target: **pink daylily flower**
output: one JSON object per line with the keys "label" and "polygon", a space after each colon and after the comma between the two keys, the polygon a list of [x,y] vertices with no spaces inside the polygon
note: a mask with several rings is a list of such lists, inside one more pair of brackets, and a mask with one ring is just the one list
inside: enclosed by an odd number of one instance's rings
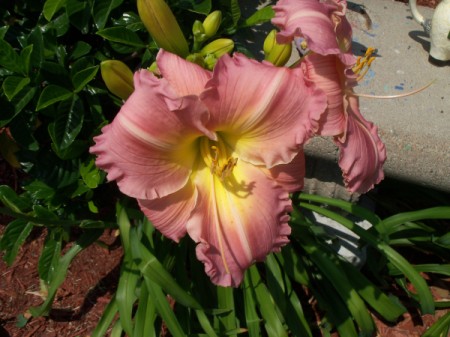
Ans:
{"label": "pink daylily flower", "polygon": [[352,33],[351,26],[345,17],[346,5],[346,0],[280,0],[273,8],[276,13],[272,23],[278,26],[281,30],[277,37],[279,43],[286,43],[298,37],[303,38],[311,52],[305,56],[299,66],[303,69],[306,78],[327,95],[328,106],[320,121],[320,125],[316,134],[323,136],[332,136],[340,151],[339,158],[339,164],[343,172],[344,181],[347,188],[352,192],[365,193],[384,178],[382,167],[386,159],[385,147],[378,135],[377,128],[370,122],[364,119],[360,112],[358,98],[354,95],[353,88],[357,84],[356,75],[351,68],[357,61],[351,51],[351,43]]}
{"label": "pink daylily flower", "polygon": [[196,253],[213,283],[223,286],[239,286],[245,271],[253,262],[264,260],[266,256],[288,242],[290,231],[288,224],[291,203],[288,193],[302,188],[304,172],[302,145],[317,129],[318,121],[326,106],[326,97],[319,90],[305,84],[301,69],[278,68],[251,60],[242,55],[222,56],[212,73],[161,49],[157,57],[160,79],[144,69],[134,74],[135,91],[125,103],[113,122],[102,129],[102,134],[94,138],[96,144],[91,147],[91,152],[97,155],[96,165],[108,172],[107,180],[115,180],[123,193],[138,199],[142,211],[165,236],[178,241],[187,233],[197,244]]}

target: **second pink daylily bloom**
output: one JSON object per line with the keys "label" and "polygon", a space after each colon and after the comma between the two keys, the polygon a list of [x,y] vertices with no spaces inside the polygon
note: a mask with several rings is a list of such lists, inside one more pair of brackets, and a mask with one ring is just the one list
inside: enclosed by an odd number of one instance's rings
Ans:
{"label": "second pink daylily bloom", "polygon": [[140,207],[156,228],[169,238],[178,241],[187,233],[197,244],[196,255],[205,265],[205,270],[215,284],[223,286],[239,286],[245,271],[252,263],[265,259],[266,255],[287,243],[290,230],[288,223],[291,204],[288,193],[301,189],[304,175],[304,159],[301,146],[317,129],[318,121],[326,106],[326,97],[320,90],[306,86],[301,69],[278,68],[251,60],[242,55],[223,56],[211,72],[162,50],[156,59],[162,77],[157,77],[146,70],[138,71],[134,77],[135,90],[113,121],[102,129],[102,134],[96,137],[91,152],[97,155],[96,165],[107,171],[109,180],[115,180],[123,193],[138,199]]}
{"label": "second pink daylily bloom", "polygon": [[304,39],[310,52],[299,65],[303,70],[306,78],[317,87],[324,91],[328,99],[327,110],[322,116],[317,134],[323,136],[333,136],[335,142],[340,149],[339,164],[342,170],[346,186],[352,192],[365,193],[384,178],[382,167],[386,159],[386,153],[384,145],[379,138],[376,126],[364,119],[360,112],[358,99],[353,93],[353,88],[356,84],[356,75],[351,69],[356,60],[351,51],[352,29],[345,16],[346,0],[280,0],[273,8],[276,13],[272,23],[278,26],[281,30],[277,37],[280,43],[286,43],[298,37]]}

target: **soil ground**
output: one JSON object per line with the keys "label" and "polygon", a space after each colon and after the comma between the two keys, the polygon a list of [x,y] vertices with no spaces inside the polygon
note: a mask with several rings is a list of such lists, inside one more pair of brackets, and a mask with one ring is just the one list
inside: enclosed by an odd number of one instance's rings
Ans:
{"label": "soil ground", "polygon": [[[18,315],[27,315],[28,308],[41,304],[43,300],[39,293],[40,286],[37,265],[45,236],[45,229],[36,229],[21,248],[17,257],[12,266],[7,266],[4,261],[0,259],[0,337],[86,337],[90,335],[102,314],[105,307],[114,293],[116,288],[122,256],[122,250],[113,231],[105,232],[100,239],[105,245],[93,244],[77,256],[72,263],[65,281],[59,289],[50,316],[32,319],[23,327],[18,327]],[[380,337],[418,337],[441,316],[446,312],[438,311],[435,316],[428,315],[420,316],[412,310],[398,324],[390,326],[376,319]],[[17,190],[20,183],[20,173],[14,170],[0,157],[0,184],[7,184]],[[447,283],[437,283],[431,287],[436,299],[450,299],[449,290],[450,279]],[[418,0],[418,4],[434,8],[440,0]],[[10,219],[0,215],[0,237]],[[395,0],[406,3],[409,0]]]}

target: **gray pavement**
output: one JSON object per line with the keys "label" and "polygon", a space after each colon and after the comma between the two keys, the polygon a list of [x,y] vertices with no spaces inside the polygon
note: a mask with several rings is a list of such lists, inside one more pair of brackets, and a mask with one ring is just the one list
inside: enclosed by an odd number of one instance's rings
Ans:
{"label": "gray pavement", "polygon": [[[421,92],[404,98],[386,99],[360,98],[360,108],[364,116],[378,125],[380,134],[386,145],[388,158],[385,164],[385,172],[387,176],[445,191],[450,191],[450,61],[440,67],[430,63],[428,55],[429,40],[420,26],[413,20],[408,5],[391,0],[356,0],[349,3],[348,17],[353,26],[354,42],[353,47],[355,54],[362,54],[368,46],[377,48],[377,58],[370,70],[357,88],[356,92],[374,95],[394,95],[406,93],[421,87],[434,80],[432,86]],[[317,187],[317,181],[309,182],[308,188],[314,191],[325,188],[324,194],[342,196],[339,186],[333,186],[334,182],[340,183],[341,179],[337,166],[337,151],[330,139],[316,138],[306,147],[306,152],[309,157],[308,164],[308,176],[318,177],[321,181],[332,185]],[[431,18],[433,10],[429,8],[418,7],[426,18]],[[363,7],[366,14],[360,14]]]}

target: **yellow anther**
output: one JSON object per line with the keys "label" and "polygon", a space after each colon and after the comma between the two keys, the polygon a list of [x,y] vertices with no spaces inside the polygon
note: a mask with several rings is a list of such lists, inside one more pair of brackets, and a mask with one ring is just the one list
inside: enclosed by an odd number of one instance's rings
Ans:
{"label": "yellow anther", "polygon": [[372,47],[368,47],[366,51],[364,57],[359,56],[355,64],[352,69],[354,73],[358,75],[357,80],[358,81],[359,81],[365,76],[368,71],[370,67],[372,62],[375,60],[375,56],[371,56],[376,52],[376,49]]}

